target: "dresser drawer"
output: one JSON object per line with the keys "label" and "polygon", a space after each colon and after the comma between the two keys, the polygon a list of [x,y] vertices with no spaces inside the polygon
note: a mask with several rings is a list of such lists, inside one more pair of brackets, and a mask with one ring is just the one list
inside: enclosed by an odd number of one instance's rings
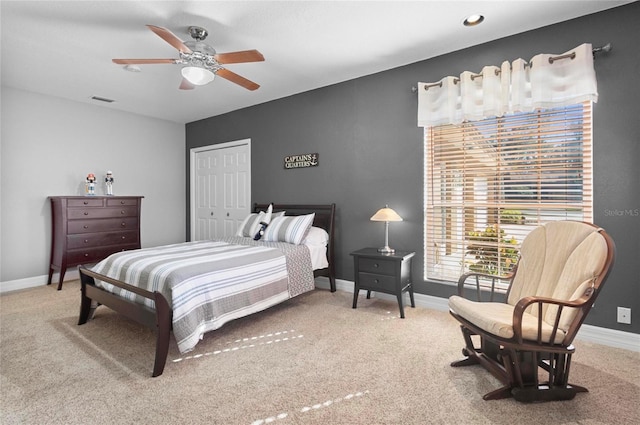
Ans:
{"label": "dresser drawer", "polygon": [[136,198],[108,198],[107,200],[106,198],[106,203],[107,207],[126,206],[137,206],[138,204],[138,199]]}
{"label": "dresser drawer", "polygon": [[67,199],[67,207],[103,207],[103,199],[99,198],[84,198],[82,199]]}
{"label": "dresser drawer", "polygon": [[379,274],[391,275],[395,275],[395,266],[394,262],[377,259],[360,258],[359,263],[359,270],[362,272],[367,272]]}
{"label": "dresser drawer", "polygon": [[115,218],[90,220],[74,220],[68,222],[68,234],[89,233],[110,231],[115,230],[138,229],[138,216],[134,217],[127,217],[120,219]]}
{"label": "dresser drawer", "polygon": [[97,262],[116,252],[139,248],[134,244],[132,245],[126,245],[114,247],[92,248],[81,250],[72,250],[68,251],[67,259],[69,266]]}
{"label": "dresser drawer", "polygon": [[370,290],[375,290],[380,291],[387,292],[395,290],[396,286],[396,281],[395,277],[361,272],[358,276],[360,288]]}
{"label": "dresser drawer", "polygon": [[136,217],[138,213],[138,208],[134,206],[121,206],[123,207],[99,208],[69,208],[67,211],[67,215],[70,220],[78,219],[97,218],[126,217]]}
{"label": "dresser drawer", "polygon": [[99,233],[77,234],[67,236],[67,245],[68,249],[73,249],[105,246],[138,243],[138,231],[133,230],[131,231]]}

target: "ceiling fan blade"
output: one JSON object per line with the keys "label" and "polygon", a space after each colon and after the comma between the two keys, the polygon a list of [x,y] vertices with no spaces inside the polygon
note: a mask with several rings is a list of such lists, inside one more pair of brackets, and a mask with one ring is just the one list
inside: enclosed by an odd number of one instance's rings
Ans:
{"label": "ceiling fan blade", "polygon": [[112,59],[113,63],[124,65],[135,64],[175,64],[177,60],[173,59]]}
{"label": "ceiling fan blade", "polygon": [[247,89],[252,91],[258,89],[260,86],[256,83],[249,80],[235,73],[224,68],[217,70],[216,75],[217,75],[239,85]]}
{"label": "ceiling fan blade", "polygon": [[152,25],[147,25],[147,27],[164,40],[175,48],[181,52],[186,53],[192,53],[192,50],[184,44],[182,40],[181,40],[169,30],[164,28]]}
{"label": "ceiling fan blade", "polygon": [[192,90],[196,87],[187,80],[183,78],[179,87],[179,89],[184,90]]}
{"label": "ceiling fan blade", "polygon": [[263,56],[259,51],[255,50],[248,50],[244,51],[241,51],[225,53],[221,53],[214,55],[214,58],[221,64],[239,63],[254,62],[264,61],[265,60]]}

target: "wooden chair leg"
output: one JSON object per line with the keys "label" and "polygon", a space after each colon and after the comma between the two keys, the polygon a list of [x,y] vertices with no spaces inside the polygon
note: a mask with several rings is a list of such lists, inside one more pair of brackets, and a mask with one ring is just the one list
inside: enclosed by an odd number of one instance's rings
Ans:
{"label": "wooden chair leg", "polygon": [[475,347],[471,338],[472,333],[468,329],[463,326],[460,326],[463,337],[465,342],[465,346],[462,350],[462,353],[466,358],[450,363],[450,366],[455,367],[459,367],[478,364],[480,363],[477,355],[477,351],[478,351]]}
{"label": "wooden chair leg", "polygon": [[509,398],[513,397],[512,392],[512,386],[508,385],[495,390],[488,393],[483,396],[483,400],[497,400],[502,399]]}
{"label": "wooden chair leg", "polygon": [[452,367],[460,367],[479,364],[479,363],[478,359],[474,356],[470,357],[467,357],[463,359],[451,362],[450,365]]}
{"label": "wooden chair leg", "polygon": [[[553,353],[533,351],[521,351],[516,348],[502,345],[475,333],[461,324],[461,330],[466,344],[461,353],[466,357],[449,364],[453,367],[460,367],[479,364],[502,382],[503,386],[484,395],[483,400],[495,400],[513,397],[516,401],[525,402],[531,402],[573,399],[578,392],[586,392],[587,388],[568,384],[568,377],[571,361],[571,353]],[[540,367],[549,373],[549,382],[540,382],[538,375]],[[472,336],[480,336],[480,343],[475,346]]]}

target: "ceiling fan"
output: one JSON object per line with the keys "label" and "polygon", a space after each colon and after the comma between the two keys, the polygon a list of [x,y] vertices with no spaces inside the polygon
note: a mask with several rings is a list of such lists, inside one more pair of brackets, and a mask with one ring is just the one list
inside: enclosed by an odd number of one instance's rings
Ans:
{"label": "ceiling fan", "polygon": [[182,41],[168,29],[152,25],[147,25],[148,28],[179,51],[179,58],[175,59],[112,59],[114,63],[121,65],[156,64],[177,64],[184,65],[181,71],[183,78],[179,88],[183,90],[189,90],[198,85],[204,85],[212,81],[215,75],[219,76],[252,91],[258,89],[259,85],[221,66],[228,64],[265,61],[263,55],[256,50],[249,50],[225,53],[217,53],[214,48],[203,42],[208,34],[205,28],[194,26],[188,27],[189,33],[194,40]]}

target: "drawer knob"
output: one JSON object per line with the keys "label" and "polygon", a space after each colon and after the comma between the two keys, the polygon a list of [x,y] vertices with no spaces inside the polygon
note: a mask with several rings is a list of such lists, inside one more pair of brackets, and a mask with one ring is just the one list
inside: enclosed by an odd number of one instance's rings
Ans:
{"label": "drawer knob", "polygon": [[90,254],[86,253],[85,252],[84,257],[89,257],[89,255]]}
{"label": "drawer knob", "polygon": [[123,205],[126,203],[124,202],[126,201],[122,200],[119,202]]}
{"label": "drawer knob", "polygon": [[379,283],[379,280],[378,279],[374,279],[374,283],[377,283],[375,284]]}
{"label": "drawer knob", "polygon": [[123,221],[121,224],[122,227],[125,227],[126,225],[125,221],[124,223]]}
{"label": "drawer knob", "polygon": [[124,240],[127,238],[124,236],[122,236],[121,239]]}
{"label": "drawer knob", "polygon": [[85,211],[84,214],[85,216],[89,215],[89,213]]}
{"label": "drawer knob", "polygon": [[374,267],[377,268],[379,267],[379,264],[378,263],[374,263]]}
{"label": "drawer knob", "polygon": [[122,214],[124,215],[126,212],[127,211],[122,210],[121,213]]}
{"label": "drawer knob", "polygon": [[90,240],[86,239],[84,241],[85,245],[87,243],[89,243],[89,241]]}
{"label": "drawer knob", "polygon": [[83,227],[84,229],[88,229],[90,227],[88,225],[84,225]]}
{"label": "drawer knob", "polygon": [[84,205],[88,205],[88,201],[84,201],[84,203],[83,201]]}

